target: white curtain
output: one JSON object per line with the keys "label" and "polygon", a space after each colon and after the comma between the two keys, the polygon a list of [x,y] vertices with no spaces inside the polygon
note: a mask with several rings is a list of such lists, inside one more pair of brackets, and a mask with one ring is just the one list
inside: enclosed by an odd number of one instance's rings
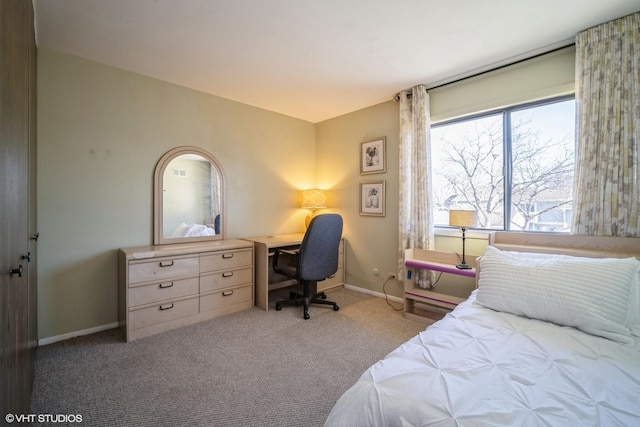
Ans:
{"label": "white curtain", "polygon": [[[433,213],[431,209],[432,203],[430,144],[430,124],[429,97],[425,86],[415,86],[411,91],[404,91],[398,94],[400,107],[399,178],[399,240],[398,267],[399,277],[404,277],[405,272],[404,263],[404,250],[411,248],[433,249],[434,243]],[[416,283],[423,288],[429,288],[432,274],[427,271],[419,270],[420,274],[416,276]]]}
{"label": "white curtain", "polygon": [[573,234],[638,237],[640,222],[640,12],[585,30],[576,36],[576,95],[578,114],[578,137],[576,155],[576,171],[574,193]]}

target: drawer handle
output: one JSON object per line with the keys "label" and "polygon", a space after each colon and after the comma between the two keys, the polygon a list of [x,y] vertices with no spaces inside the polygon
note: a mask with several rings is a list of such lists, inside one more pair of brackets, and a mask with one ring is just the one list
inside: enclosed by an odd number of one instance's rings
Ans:
{"label": "drawer handle", "polygon": [[159,284],[159,288],[162,289],[170,288],[174,286],[174,284],[173,282],[169,282],[167,283],[161,283]]}
{"label": "drawer handle", "polygon": [[234,290],[229,290],[231,291],[226,291],[222,292],[222,295],[225,296],[229,296],[233,295]]}
{"label": "drawer handle", "polygon": [[159,306],[159,309],[162,311],[171,309],[175,306],[174,305],[173,303],[169,304]]}
{"label": "drawer handle", "polygon": [[223,254],[222,257],[224,259],[228,259],[233,258],[234,254],[233,253],[229,253],[227,254]]}
{"label": "drawer handle", "polygon": [[225,278],[231,277],[235,274],[232,272],[224,272],[223,274],[222,272],[222,277]]}
{"label": "drawer handle", "polygon": [[174,261],[173,260],[168,262],[162,262],[162,260],[159,264],[160,267],[170,267],[174,265]]}

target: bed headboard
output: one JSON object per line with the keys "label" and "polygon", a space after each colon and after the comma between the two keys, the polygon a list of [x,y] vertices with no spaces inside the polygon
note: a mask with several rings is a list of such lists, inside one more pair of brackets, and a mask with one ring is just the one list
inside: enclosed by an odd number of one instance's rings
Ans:
{"label": "bed headboard", "polygon": [[640,238],[572,235],[552,233],[536,233],[499,231],[489,234],[489,244],[499,249],[509,251],[550,253],[599,258],[606,257],[624,258],[634,256],[640,260]]}

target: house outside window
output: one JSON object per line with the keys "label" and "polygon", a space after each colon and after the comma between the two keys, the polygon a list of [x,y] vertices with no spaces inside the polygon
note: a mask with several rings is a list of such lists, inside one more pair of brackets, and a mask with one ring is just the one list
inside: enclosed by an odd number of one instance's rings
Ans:
{"label": "house outside window", "polygon": [[575,99],[571,96],[517,106],[433,125],[431,130],[432,170],[434,205],[434,221],[436,226],[448,226],[448,209],[478,209],[478,228],[493,230],[512,230],[558,232],[569,232],[571,227],[575,146]]}

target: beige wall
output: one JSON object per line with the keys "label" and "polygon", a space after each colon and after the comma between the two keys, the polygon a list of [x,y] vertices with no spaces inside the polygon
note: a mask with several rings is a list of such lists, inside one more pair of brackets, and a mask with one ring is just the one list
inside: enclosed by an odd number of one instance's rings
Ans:
{"label": "beige wall", "polygon": [[[330,208],[342,215],[345,223],[344,234],[347,241],[346,261],[347,267],[346,282],[352,285],[381,292],[386,272],[397,272],[398,212],[398,105],[390,101],[317,124],[316,128],[318,169],[317,178],[319,186],[331,189]],[[359,183],[367,180],[386,180],[386,217],[359,216]],[[387,172],[379,174],[360,175],[360,142],[372,140],[382,136],[386,137]],[[399,282],[391,282],[386,289],[389,293],[401,296]],[[380,276],[376,277],[372,272],[375,267],[380,271]]]}
{"label": "beige wall", "polygon": [[[196,145],[212,153],[224,167],[227,181],[227,237],[238,237],[301,232],[306,211],[298,208],[300,189],[315,187],[328,189],[328,210],[344,215],[347,244],[347,283],[376,292],[384,292],[399,298],[402,294],[401,281],[392,280],[382,289],[387,272],[397,272],[398,210],[398,104],[390,101],[316,124],[299,120],[45,49],[38,50],[38,158],[39,304],[39,338],[48,338],[112,324],[117,321],[116,248],[152,244],[152,173],[158,159],[169,149],[182,145]],[[504,77],[509,81],[509,93],[521,91],[536,99],[570,91],[573,74],[572,49],[552,55],[557,59],[537,59],[532,62],[533,72],[522,64],[497,72],[503,79],[490,75],[469,80],[467,89],[462,82],[431,92],[432,114],[443,120],[463,113],[460,102],[464,94],[474,93],[484,109],[504,104],[504,90],[492,90],[491,85],[504,89]],[[359,216],[359,183],[368,180],[386,180],[386,217]],[[381,174],[359,175],[360,142],[386,136],[387,171]],[[446,275],[439,284],[440,292],[466,297],[473,288],[473,282]],[[437,236],[435,249],[460,252],[460,237]],[[486,237],[477,234],[468,240],[467,253],[478,255],[485,251]],[[539,79],[541,70],[556,70]],[[372,274],[375,267],[380,271],[379,277]]]}
{"label": "beige wall", "polygon": [[39,285],[38,300],[39,338],[46,338],[103,326],[117,321],[117,248],[152,244],[152,180],[155,164],[166,151],[179,145],[196,145],[212,153],[224,167],[227,180],[227,236],[239,237],[302,231],[305,212],[295,207],[298,189],[315,185],[315,128],[313,124],[45,49],[38,49],[38,229],[40,233],[38,269]]}

